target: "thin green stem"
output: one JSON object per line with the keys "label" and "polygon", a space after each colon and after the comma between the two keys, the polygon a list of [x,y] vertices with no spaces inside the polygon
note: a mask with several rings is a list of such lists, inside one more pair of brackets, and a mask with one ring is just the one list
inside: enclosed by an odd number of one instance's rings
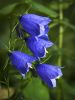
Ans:
{"label": "thin green stem", "polygon": [[13,43],[13,49],[11,50],[14,50],[16,42],[17,42],[17,39],[15,39]]}
{"label": "thin green stem", "polygon": [[7,58],[3,68],[4,71],[5,69],[6,68],[8,64],[9,58]]}
{"label": "thin green stem", "polygon": [[[59,20],[60,24],[59,29],[59,37],[58,44],[59,42],[58,46],[59,50],[61,50],[63,45],[63,32],[64,30],[62,25],[61,22],[63,19],[63,9],[62,0],[59,0]],[[62,66],[62,59],[61,52],[59,51],[58,64],[58,66]],[[57,100],[61,100],[61,92],[60,87],[58,87],[57,92]],[[60,85],[62,81],[60,79],[59,81]]]}
{"label": "thin green stem", "polygon": [[[11,44],[12,32],[11,21],[10,20],[12,19],[9,19],[9,23],[10,27],[8,28],[10,28],[10,32],[9,41],[9,50],[11,50]],[[8,78],[7,76],[7,81],[8,93],[8,100],[10,95],[9,86],[9,68],[7,68]],[[6,61],[4,69],[5,68],[6,68],[8,64],[9,60],[9,57]]]}
{"label": "thin green stem", "polygon": [[[60,24],[59,31],[59,49],[61,49],[63,45],[63,32],[64,30],[62,24]],[[63,10],[63,6],[60,1],[59,8],[59,21],[61,22],[63,19],[63,11],[62,8]],[[58,60],[58,65],[61,66],[62,59],[61,55],[59,55]]]}
{"label": "thin green stem", "polygon": [[31,9],[32,5],[28,6],[30,7],[25,11],[25,14],[28,14],[29,10]]}
{"label": "thin green stem", "polygon": [[14,26],[12,30],[12,34],[13,33],[15,29],[18,24],[18,21]]}
{"label": "thin green stem", "polygon": [[23,47],[27,45],[26,44],[23,40],[23,43],[20,49],[21,52],[23,48]]}
{"label": "thin green stem", "polygon": [[9,85],[9,78],[8,76],[7,81],[8,85],[7,83],[8,89],[8,100],[10,96]]}
{"label": "thin green stem", "polygon": [[51,55],[49,57],[42,62],[41,61],[42,64],[46,62],[50,59]]}

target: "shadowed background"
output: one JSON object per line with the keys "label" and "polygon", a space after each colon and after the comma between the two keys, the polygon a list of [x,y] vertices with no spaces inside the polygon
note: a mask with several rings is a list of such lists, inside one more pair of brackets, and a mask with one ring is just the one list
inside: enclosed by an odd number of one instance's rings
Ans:
{"label": "shadowed background", "polygon": [[[75,1],[73,0],[0,0],[0,100],[74,100],[75,98]],[[37,14],[43,16],[50,17],[52,20],[53,21],[49,24],[50,28],[49,35],[49,39],[55,43],[55,46],[47,50],[50,52],[48,53],[46,58],[42,59],[42,61],[45,61],[46,59],[48,60],[44,63],[52,64],[60,66],[62,66],[63,76],[61,79],[57,80],[57,87],[52,89],[53,88],[49,88],[37,77],[36,76],[34,72],[31,73],[31,72],[27,75],[26,79],[23,79],[19,73],[12,67],[8,59],[8,48],[10,44],[11,50],[20,50],[26,53],[31,53],[26,46],[22,46],[23,42],[22,40],[18,39],[16,43],[14,43],[15,40],[17,36],[17,34],[15,30],[15,26],[18,22],[18,19],[20,15],[24,14],[26,13],[32,13]],[[9,41],[11,36],[11,45]],[[12,37],[11,35],[12,33]]]}

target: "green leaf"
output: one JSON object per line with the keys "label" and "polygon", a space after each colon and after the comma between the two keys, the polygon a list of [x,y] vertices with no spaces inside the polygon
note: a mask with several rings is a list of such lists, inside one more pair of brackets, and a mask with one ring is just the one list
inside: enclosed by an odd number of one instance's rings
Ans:
{"label": "green leaf", "polygon": [[61,23],[70,28],[74,30],[75,32],[75,26],[70,23],[66,20],[63,20]]}
{"label": "green leaf", "polygon": [[48,15],[51,17],[52,17],[56,18],[58,15],[56,12],[42,5],[38,3],[32,3],[32,7],[38,11]]}
{"label": "green leaf", "polygon": [[33,78],[32,80],[25,89],[24,91],[25,97],[26,95],[27,100],[49,100],[49,95],[47,89],[47,88],[42,85],[41,80],[40,80],[37,78]]}
{"label": "green leaf", "polygon": [[[51,3],[50,4],[50,8],[54,10],[59,10],[59,3],[57,2],[53,2]],[[67,9],[72,3],[73,2],[62,2],[63,9]]]}
{"label": "green leaf", "polygon": [[16,6],[18,4],[16,3],[9,5],[1,9],[0,10],[0,14],[5,15],[11,13]]}
{"label": "green leaf", "polygon": [[55,23],[51,23],[49,27],[52,28],[53,28],[58,25],[58,22],[53,22]]}

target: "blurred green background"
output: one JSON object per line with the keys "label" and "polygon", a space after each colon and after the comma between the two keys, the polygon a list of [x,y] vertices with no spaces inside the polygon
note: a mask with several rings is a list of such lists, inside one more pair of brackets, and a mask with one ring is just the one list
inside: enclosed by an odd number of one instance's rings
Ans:
{"label": "blurred green background", "polygon": [[[75,0],[0,0],[0,100],[75,100]],[[38,15],[50,17],[52,20],[52,21],[49,26],[50,26],[49,36],[50,40],[54,42],[55,44],[55,46],[47,50],[50,52],[48,53],[46,58],[42,59],[42,61],[43,61],[48,58],[47,62],[45,63],[61,66],[65,68],[62,68],[63,73],[63,77],[61,79],[57,80],[57,87],[52,89],[53,88],[48,88],[38,77],[30,72],[27,76],[26,79],[23,79],[19,74],[11,65],[8,58],[7,51],[8,46],[10,46],[10,49],[13,50],[20,50],[26,53],[30,53],[30,52],[26,46],[22,46],[23,42],[22,40],[18,38],[16,43],[13,42],[16,40],[17,34],[15,30],[15,26],[18,22],[18,16],[19,16],[26,13],[31,13],[38,14]],[[10,39],[11,36],[11,41]],[[12,37],[11,35],[12,33]]]}

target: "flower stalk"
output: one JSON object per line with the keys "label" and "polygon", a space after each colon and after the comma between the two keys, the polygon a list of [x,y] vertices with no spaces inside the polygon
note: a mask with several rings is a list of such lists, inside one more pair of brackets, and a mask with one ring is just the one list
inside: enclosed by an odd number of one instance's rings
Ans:
{"label": "flower stalk", "polygon": [[[63,44],[63,31],[64,31],[63,27],[61,23],[63,19],[63,6],[61,2],[62,2],[62,0],[58,0],[60,1],[59,8],[59,21],[60,25],[59,30],[59,39],[58,43],[59,41],[59,46],[58,46],[61,51]],[[62,60],[61,53],[58,58],[58,65],[61,66],[62,62]]]}
{"label": "flower stalk", "polygon": [[[60,23],[59,30],[59,35],[58,44],[59,42],[58,46],[59,50],[61,50],[63,46],[63,31],[64,31],[62,23],[61,23],[63,19],[63,9],[62,0],[59,0],[59,25]],[[62,58],[61,51],[59,51],[58,64],[58,66],[62,66]],[[58,87],[57,92],[57,100],[61,100],[61,92],[60,87]],[[60,86],[62,82],[62,81],[61,79],[59,82]]]}

